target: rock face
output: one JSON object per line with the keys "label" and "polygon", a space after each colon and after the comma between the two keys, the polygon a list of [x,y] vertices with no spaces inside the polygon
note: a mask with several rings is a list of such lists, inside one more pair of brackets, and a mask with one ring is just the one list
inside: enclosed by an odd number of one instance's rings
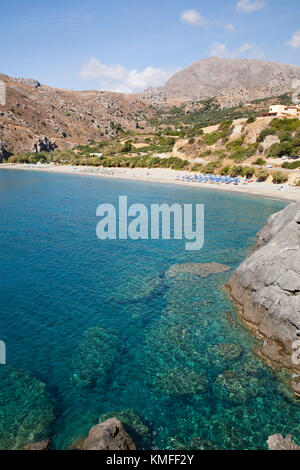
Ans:
{"label": "rock face", "polygon": [[132,439],[125,431],[121,423],[115,418],[113,418],[108,420],[93,427],[90,431],[88,438],[84,441],[83,448],[85,450],[114,450],[119,451],[132,450],[136,450],[136,446]]}
{"label": "rock face", "polygon": [[282,435],[278,434],[269,437],[268,442],[268,444],[269,450],[275,451],[284,450],[288,451],[293,450],[300,450],[300,447],[293,443],[292,440],[292,436],[288,435],[285,440]]}
{"label": "rock face", "polygon": [[26,152],[31,152],[34,144],[38,143],[38,138],[46,136],[52,142],[56,142],[60,149],[69,149],[78,144],[86,145],[88,140],[97,141],[106,140],[117,135],[118,129],[117,123],[124,129],[135,130],[137,125],[150,131],[152,127],[148,124],[147,119],[154,116],[154,111],[150,109],[150,103],[144,100],[138,95],[126,95],[119,93],[96,91],[75,91],[55,89],[45,85],[41,85],[34,79],[17,79],[0,74],[0,81],[5,85],[6,93],[6,102],[0,102],[0,140],[5,146],[10,151],[15,155]]}
{"label": "rock face", "polygon": [[44,151],[45,152],[50,152],[55,150],[56,148],[57,150],[57,144],[54,142],[52,142],[46,137],[42,138],[39,138],[38,143],[34,144],[34,151],[37,153]]}
{"label": "rock face", "polygon": [[33,79],[20,78],[16,78],[15,81],[18,83],[23,84],[29,86],[33,88],[39,88],[41,85],[37,80]]}
{"label": "rock face", "polygon": [[12,153],[8,152],[4,146],[4,145],[1,144],[1,141],[0,144],[0,163],[4,160],[8,158],[11,154]]}
{"label": "rock face", "polygon": [[[259,232],[256,248],[240,266],[235,272],[228,284],[232,297],[241,307],[241,315],[251,329],[258,335],[266,339],[259,352],[266,360],[286,367],[300,374],[300,274],[300,225],[299,220],[300,202],[288,206],[282,211],[271,216],[264,228]],[[295,375],[292,384],[295,393],[300,396],[299,389],[300,376]]]}
{"label": "rock face", "polygon": [[[281,63],[274,63],[265,61],[250,59],[226,59],[213,57],[213,58],[200,60],[196,62],[189,67],[175,74],[166,84],[162,89],[168,98],[193,99],[202,99],[214,97],[228,91],[230,95],[234,94],[233,101],[239,100],[242,98],[243,102],[247,102],[250,98],[251,100],[280,95],[292,90],[294,80],[300,79],[300,67]],[[233,89],[239,90],[233,93]]]}

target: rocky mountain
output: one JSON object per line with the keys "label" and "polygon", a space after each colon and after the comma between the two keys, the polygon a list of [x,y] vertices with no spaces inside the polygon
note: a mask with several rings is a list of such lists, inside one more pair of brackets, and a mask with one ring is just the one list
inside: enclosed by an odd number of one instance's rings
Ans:
{"label": "rocky mountain", "polygon": [[196,62],[189,67],[176,73],[166,84],[166,85],[155,92],[151,88],[151,92],[146,94],[146,98],[152,95],[155,100],[159,96],[161,101],[163,96],[167,101],[178,100],[185,101],[205,99],[215,97],[219,98],[221,106],[228,107],[272,96],[279,96],[292,90],[294,80],[300,80],[300,67],[281,63],[275,63],[266,61],[250,59],[226,59],[213,57],[209,59],[203,59]]}
{"label": "rocky mountain", "polygon": [[0,74],[1,95],[4,82],[6,89],[6,104],[0,98],[0,160],[6,158],[8,154],[35,150],[40,147],[40,139],[52,148],[66,149],[78,144],[86,144],[88,140],[98,141],[117,136],[121,128],[131,130],[141,127],[148,131],[152,130],[148,120],[157,115],[157,110],[163,111],[182,104],[186,114],[205,108],[205,100],[213,98],[214,104],[221,109],[233,107],[270,97],[280,96],[292,90],[294,81],[300,80],[300,67],[249,59],[245,60],[212,58],[200,60],[176,74],[162,88],[148,88],[143,94],[129,95],[99,91],[73,91],[56,89],[41,84],[35,79],[13,78]]}
{"label": "rocky mountain", "polygon": [[0,74],[0,80],[5,83],[6,91],[6,104],[0,103],[0,159],[7,156],[7,152],[15,153],[27,151],[34,151],[47,145],[52,148],[57,146],[61,149],[66,149],[78,144],[86,144],[88,140],[99,141],[113,137],[118,133],[120,126],[125,129],[134,129],[138,126],[147,127],[147,120],[152,112],[147,102],[141,100],[139,96],[97,91],[71,91],[55,89],[41,84],[37,81],[32,79],[16,79]]}

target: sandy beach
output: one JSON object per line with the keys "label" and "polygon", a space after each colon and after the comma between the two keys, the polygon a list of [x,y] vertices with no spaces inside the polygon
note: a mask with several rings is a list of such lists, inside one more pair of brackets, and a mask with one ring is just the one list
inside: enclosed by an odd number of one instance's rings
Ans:
{"label": "sandy beach", "polygon": [[182,181],[178,178],[188,174],[186,171],[180,171],[169,169],[163,169],[159,168],[155,169],[139,168],[132,169],[126,168],[103,168],[78,166],[79,167],[67,166],[44,165],[14,164],[1,164],[0,169],[40,171],[52,173],[59,173],[85,175],[103,178],[108,178],[123,179],[135,181],[144,181],[168,184],[175,184],[183,186],[189,186],[212,190],[229,191],[233,193],[241,193],[256,196],[266,197],[283,200],[292,201],[300,200],[300,188],[290,186],[286,184],[283,186],[284,190],[281,190],[282,186],[264,182],[260,183],[256,182],[247,184],[240,183],[238,186],[222,184],[195,183]]}

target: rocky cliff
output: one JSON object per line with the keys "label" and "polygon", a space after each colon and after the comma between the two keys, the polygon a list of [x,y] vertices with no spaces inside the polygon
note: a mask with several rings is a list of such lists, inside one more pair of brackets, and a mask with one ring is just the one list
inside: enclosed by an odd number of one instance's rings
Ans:
{"label": "rocky cliff", "polygon": [[292,386],[296,395],[300,397],[300,202],[288,206],[282,211],[271,216],[264,228],[259,232],[257,244],[254,250],[235,272],[228,284],[233,299],[238,303],[242,317],[253,332],[265,340],[259,351],[260,355],[270,363],[285,367],[294,372]]}

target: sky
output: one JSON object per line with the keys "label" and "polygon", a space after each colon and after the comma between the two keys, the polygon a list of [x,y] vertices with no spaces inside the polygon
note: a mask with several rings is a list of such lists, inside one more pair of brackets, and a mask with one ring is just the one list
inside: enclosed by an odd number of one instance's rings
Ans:
{"label": "sky", "polygon": [[77,90],[96,89],[118,91],[130,93],[139,92],[150,86],[161,86],[177,71],[190,65],[197,60],[213,56],[232,58],[254,58],[300,65],[300,9],[299,0],[208,0],[84,0],[0,0],[0,72],[11,76],[33,78],[52,87]]}

